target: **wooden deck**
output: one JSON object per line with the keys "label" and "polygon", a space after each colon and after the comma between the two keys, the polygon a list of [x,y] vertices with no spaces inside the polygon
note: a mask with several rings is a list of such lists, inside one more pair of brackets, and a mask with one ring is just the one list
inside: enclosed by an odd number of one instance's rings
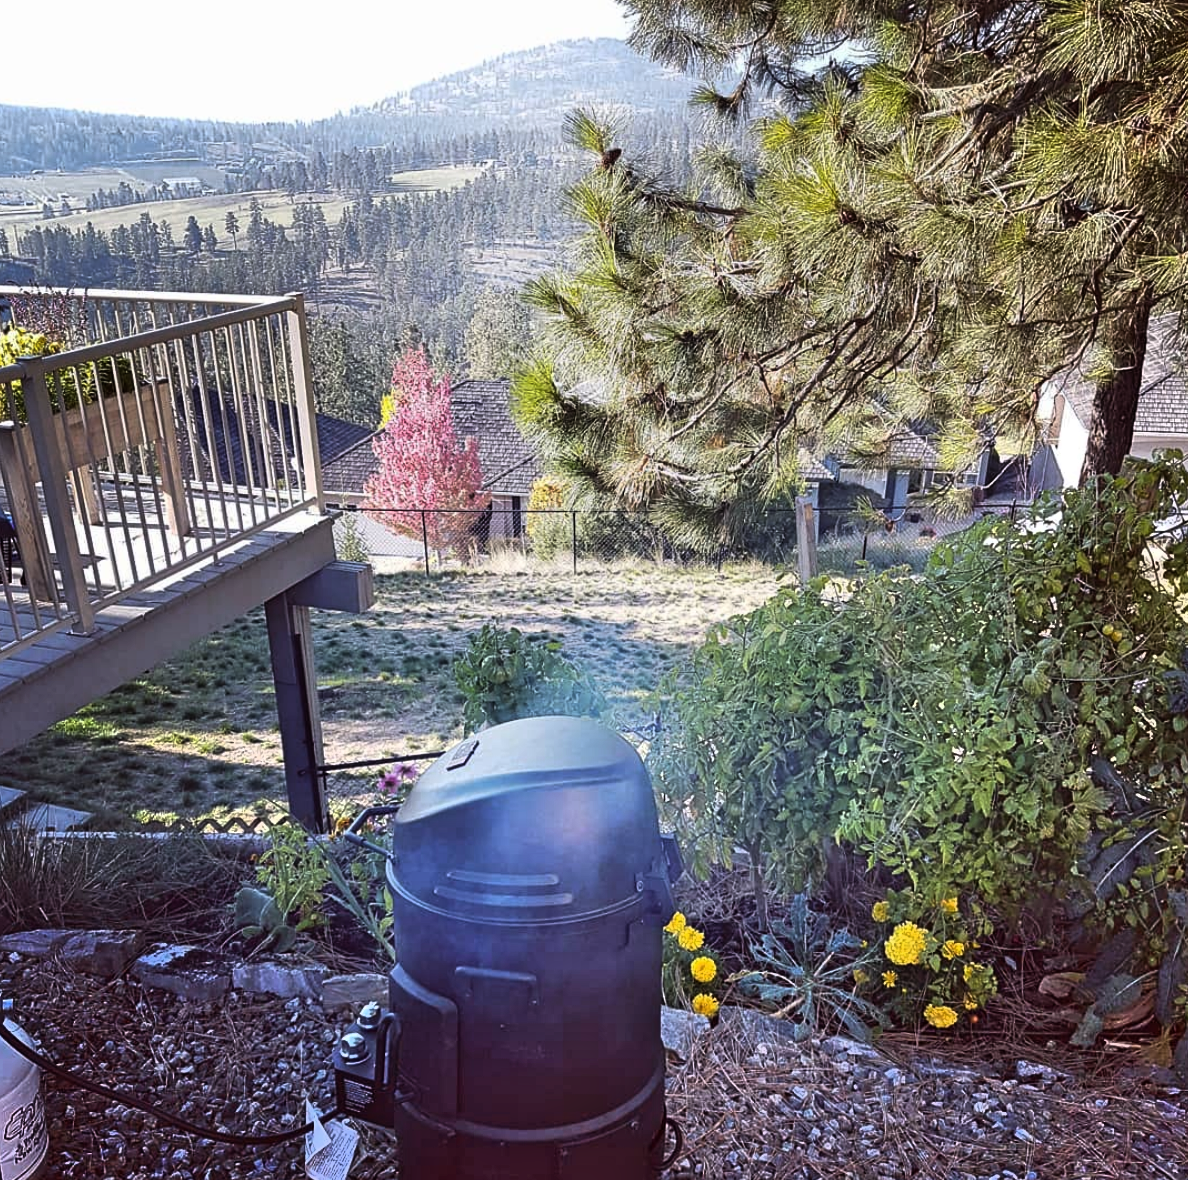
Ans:
{"label": "wooden deck", "polygon": [[[125,593],[119,600],[96,607],[94,633],[83,637],[62,629],[40,633],[12,655],[0,658],[0,753],[13,749],[74,711],[305,579],[335,559],[331,518],[301,509],[282,518],[270,520],[250,532],[239,531],[214,554],[187,553],[185,546],[208,548],[217,521],[196,521],[195,536],[179,542],[148,520],[144,529],[107,537],[101,546],[91,536],[89,583],[94,581],[100,592],[117,580],[116,569],[123,562],[127,577],[139,551],[143,569],[150,549],[173,545],[169,568],[146,586]],[[14,585],[9,588],[22,630],[36,630],[34,615],[26,593]],[[17,637],[6,603],[0,600],[0,649]]]}

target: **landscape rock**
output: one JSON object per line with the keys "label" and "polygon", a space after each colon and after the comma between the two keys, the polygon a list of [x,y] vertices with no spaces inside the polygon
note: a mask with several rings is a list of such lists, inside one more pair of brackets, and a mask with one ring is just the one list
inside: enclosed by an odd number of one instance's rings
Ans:
{"label": "landscape rock", "polygon": [[113,978],[123,974],[144,949],[146,940],[142,931],[97,930],[74,932],[64,941],[58,952],[63,962],[75,969],[106,978]]}
{"label": "landscape rock", "polygon": [[287,999],[297,998],[312,999],[321,999],[324,980],[328,974],[326,968],[315,965],[291,965],[269,960],[244,962],[235,966],[232,971],[232,985],[237,989],[256,994],[265,994]]}
{"label": "landscape rock", "polygon": [[711,1030],[708,1017],[662,1005],[660,1024],[662,1041],[666,1049],[685,1059],[689,1058],[695,1040]]}
{"label": "landscape rock", "polygon": [[63,929],[42,929],[8,934],[0,938],[0,954],[14,954],[35,958],[44,958],[54,953],[76,932]]}
{"label": "landscape rock", "polygon": [[722,1023],[732,1027],[734,1031],[742,1035],[746,1042],[753,1046],[763,1043],[796,1042],[796,1025],[789,1021],[775,1018],[751,1008],[732,1006],[724,1006],[720,1009],[719,1018]]}
{"label": "landscape rock", "polygon": [[321,1000],[323,1009],[327,1011],[343,1008],[355,1008],[370,1001],[386,1004],[388,997],[388,978],[380,973],[360,973],[325,978],[322,984]]}
{"label": "landscape rock", "polygon": [[1042,1064],[1023,1059],[1018,1059],[1015,1068],[1016,1078],[1031,1084],[1051,1085],[1069,1076]]}
{"label": "landscape rock", "polygon": [[139,958],[131,966],[131,975],[145,986],[167,991],[194,1002],[207,1002],[224,999],[231,986],[231,969],[223,956],[191,946],[172,944],[163,944]]}
{"label": "landscape rock", "polygon": [[844,1036],[836,1035],[824,1039],[820,1045],[823,1052],[832,1057],[848,1056],[873,1060],[881,1060],[882,1056],[878,1050],[871,1045],[860,1042]]}

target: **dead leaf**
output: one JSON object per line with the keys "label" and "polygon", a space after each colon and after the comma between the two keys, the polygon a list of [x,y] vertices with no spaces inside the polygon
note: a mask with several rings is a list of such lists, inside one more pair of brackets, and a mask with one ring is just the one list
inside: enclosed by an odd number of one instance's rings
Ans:
{"label": "dead leaf", "polygon": [[1047,975],[1041,981],[1038,987],[1039,993],[1057,1000],[1066,1000],[1079,990],[1079,986],[1084,977],[1084,972],[1065,971]]}

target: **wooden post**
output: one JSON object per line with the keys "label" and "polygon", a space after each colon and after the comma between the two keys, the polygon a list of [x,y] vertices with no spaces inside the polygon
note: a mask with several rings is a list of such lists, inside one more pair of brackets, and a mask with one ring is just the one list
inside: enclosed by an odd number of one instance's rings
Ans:
{"label": "wooden post", "polygon": [[818,574],[818,564],[814,507],[810,496],[801,496],[796,498],[797,553],[798,571],[802,587]]}
{"label": "wooden post", "polygon": [[577,542],[576,517],[576,510],[571,510],[572,559],[573,575],[577,574],[578,545]]}
{"label": "wooden post", "polygon": [[65,460],[59,444],[59,436],[50,404],[45,375],[46,361],[41,357],[21,357],[20,362],[26,369],[23,380],[26,412],[41,479],[42,492],[55,545],[56,555],[66,601],[77,622],[72,630],[75,634],[90,635],[94,630],[94,613],[85,582],[79,546],[67,490]]}
{"label": "wooden post", "polygon": [[51,588],[52,571],[36,493],[36,470],[34,458],[29,452],[27,428],[10,421],[0,423],[0,469],[17,538],[25,583],[31,597],[37,601],[53,601],[55,596]]}
{"label": "wooden post", "polygon": [[293,386],[301,435],[300,446],[303,485],[307,499],[314,498],[318,514],[324,514],[326,510],[320,463],[320,455],[312,375],[303,294],[291,293],[286,297],[294,301],[294,309],[287,313],[289,341],[293,366]]}
{"label": "wooden post", "polygon": [[327,831],[328,817],[320,767],[325,762],[308,607],[295,604],[287,592],[266,601],[265,610],[290,812],[309,831],[318,833]]}

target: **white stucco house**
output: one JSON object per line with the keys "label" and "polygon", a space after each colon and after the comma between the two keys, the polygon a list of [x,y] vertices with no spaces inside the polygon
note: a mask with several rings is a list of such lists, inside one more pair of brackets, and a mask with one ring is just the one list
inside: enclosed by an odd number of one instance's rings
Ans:
{"label": "white stucco house", "polygon": [[[1151,458],[1157,451],[1177,449],[1188,455],[1188,342],[1179,328],[1179,316],[1165,315],[1152,319],[1130,454],[1139,458]],[[1039,481],[1045,487],[1073,487],[1078,484],[1086,450],[1093,400],[1093,388],[1076,369],[1051,382],[1042,394],[1038,413],[1043,427],[1044,444],[1032,462],[1033,477],[1042,475]]]}

